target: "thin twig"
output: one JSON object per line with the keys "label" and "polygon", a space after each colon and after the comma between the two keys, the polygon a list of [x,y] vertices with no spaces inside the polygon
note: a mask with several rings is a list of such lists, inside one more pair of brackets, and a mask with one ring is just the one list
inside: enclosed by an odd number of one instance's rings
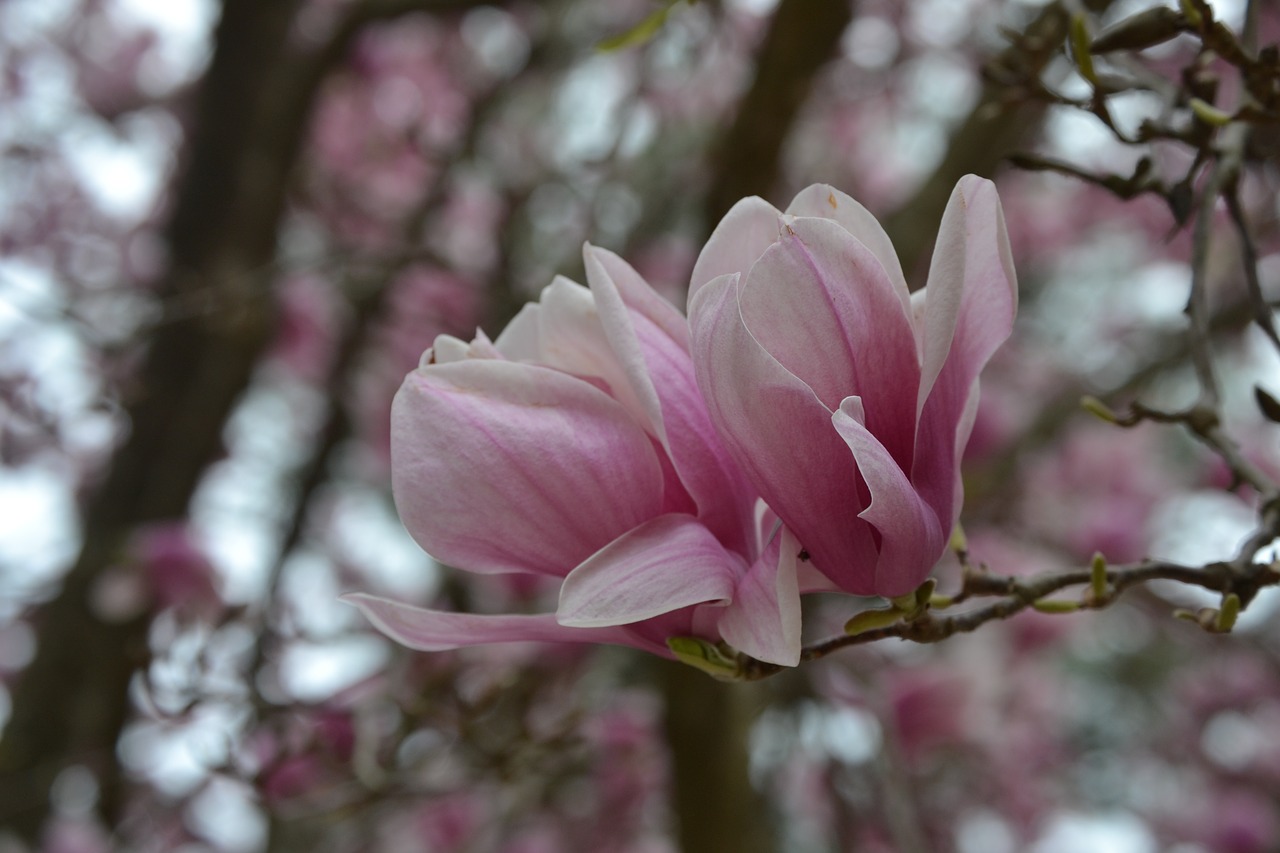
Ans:
{"label": "thin twig", "polygon": [[1267,301],[1262,289],[1258,268],[1258,255],[1239,196],[1237,186],[1231,186],[1223,194],[1232,220],[1240,236],[1242,261],[1250,302],[1253,308],[1255,320],[1279,350],[1280,340],[1274,321],[1273,310]]}
{"label": "thin twig", "polygon": [[1199,405],[1208,408],[1216,408],[1220,401],[1220,393],[1212,362],[1209,322],[1208,283],[1208,267],[1214,211],[1218,197],[1224,187],[1227,177],[1223,160],[1217,159],[1213,164],[1198,207],[1193,233],[1192,272],[1190,292],[1185,310],[1190,322],[1190,358],[1200,385]]}
{"label": "thin twig", "polygon": [[[998,597],[997,601],[980,608],[951,616],[939,616],[927,609],[920,617],[850,635],[839,636],[804,648],[801,653],[802,663],[817,660],[843,648],[895,638],[923,644],[938,643],[957,634],[972,632],[990,622],[1005,619],[1040,604],[1052,594],[1073,586],[1091,586],[1092,570],[1086,569],[1023,578],[997,575],[971,569],[966,571],[963,589],[949,600],[949,606],[975,597]],[[1156,580],[1169,580],[1226,594],[1234,593],[1246,605],[1263,588],[1280,585],[1280,568],[1275,564],[1255,564],[1250,553],[1248,561],[1218,562],[1196,567],[1165,561],[1146,561],[1133,565],[1112,567],[1106,570],[1107,594],[1097,598],[1087,589],[1079,600],[1065,600],[1071,610],[1100,609],[1109,606],[1127,589]],[[783,667],[740,655],[738,677],[744,680],[756,680],[781,672]]]}

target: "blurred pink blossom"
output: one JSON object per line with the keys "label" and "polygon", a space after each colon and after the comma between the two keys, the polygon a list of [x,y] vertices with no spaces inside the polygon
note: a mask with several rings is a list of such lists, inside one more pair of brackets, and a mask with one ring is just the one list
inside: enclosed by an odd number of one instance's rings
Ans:
{"label": "blurred pink blossom", "polygon": [[98,821],[88,818],[60,816],[51,820],[44,830],[40,849],[42,853],[108,853],[115,848],[107,831]]}
{"label": "blurred pink blossom", "polygon": [[128,549],[134,565],[139,568],[146,592],[157,609],[173,608],[188,616],[199,618],[210,618],[220,612],[224,604],[218,589],[217,571],[189,526],[182,521],[153,524],[136,531]]}
{"label": "blurred pink blossom", "polygon": [[894,733],[903,756],[910,764],[917,766],[934,750],[940,747],[964,742],[969,735],[968,712],[970,693],[966,677],[962,673],[916,667],[891,673],[888,687],[890,716]]}
{"label": "blurred pink blossom", "polygon": [[1255,791],[1243,788],[1235,788],[1219,792],[1205,812],[1202,832],[1204,843],[1213,853],[1266,853],[1275,849],[1276,840],[1280,837],[1280,824],[1274,800]]}
{"label": "blurred pink blossom", "polygon": [[327,377],[334,356],[345,307],[327,282],[312,275],[296,275],[285,278],[279,285],[277,295],[279,314],[276,337],[271,354],[290,371],[305,381],[318,382]]}
{"label": "blurred pink blossom", "polygon": [[1027,468],[1023,514],[1028,525],[1084,560],[1098,551],[1114,562],[1129,562],[1146,556],[1149,536],[1148,519],[1159,502],[1174,492],[1178,480],[1161,455],[1160,442],[1164,434],[1149,426],[1123,430],[1107,424],[1085,421],[1065,435],[1064,441]]}

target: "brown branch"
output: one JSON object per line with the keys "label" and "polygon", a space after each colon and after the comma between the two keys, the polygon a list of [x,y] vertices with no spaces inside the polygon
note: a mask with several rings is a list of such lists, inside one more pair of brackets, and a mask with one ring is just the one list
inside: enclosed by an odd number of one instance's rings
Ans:
{"label": "brown branch", "polygon": [[1230,216],[1238,234],[1241,244],[1242,263],[1247,289],[1254,314],[1254,319],[1275,346],[1280,350],[1280,335],[1277,331],[1274,319],[1274,311],[1268,303],[1262,288],[1258,267],[1258,254],[1239,195],[1237,186],[1233,184],[1226,189],[1223,194]]}
{"label": "brown branch", "polygon": [[1227,464],[1237,480],[1251,485],[1265,500],[1277,494],[1277,485],[1270,476],[1241,454],[1237,445],[1225,435],[1221,427],[1220,419],[1215,409],[1197,405],[1187,410],[1172,412],[1156,409],[1141,403],[1134,403],[1128,414],[1120,415],[1109,413],[1106,419],[1122,427],[1131,427],[1146,421],[1184,425],[1197,439],[1219,455]]}
{"label": "brown branch", "polygon": [[709,231],[739,199],[754,195],[769,196],[775,188],[783,146],[789,132],[819,72],[836,54],[840,37],[852,18],[854,4],[847,0],[781,0],[755,59],[755,78],[738,106],[736,117],[720,143],[714,161],[716,170],[706,196],[705,213]]}
{"label": "brown branch", "polygon": [[[955,184],[967,173],[992,177],[1004,159],[1041,126],[1045,106],[1030,100],[1012,101],[1009,77],[1019,82],[1037,78],[1050,63],[1058,57],[1070,23],[1070,15],[1063,2],[1050,4],[1029,23],[1015,43],[988,62],[989,78],[974,109],[950,135],[949,146],[942,160],[907,203],[884,219],[884,227],[891,238],[910,281],[915,281],[911,274],[926,256],[936,235],[936,228]],[[1085,4],[1095,10],[1106,8],[1111,0],[1090,0]]]}
{"label": "brown branch", "polygon": [[[949,606],[979,597],[998,597],[997,601],[977,609],[950,616],[938,616],[928,608],[918,617],[854,634],[836,637],[802,649],[801,662],[816,661],[840,649],[895,638],[923,644],[938,643],[958,634],[972,632],[990,622],[1006,619],[1027,609],[1042,606],[1050,595],[1073,586],[1091,586],[1093,571],[1081,570],[1023,578],[996,575],[967,569],[962,590],[945,603]],[[1163,561],[1148,561],[1130,566],[1111,567],[1105,571],[1107,594],[1097,597],[1088,589],[1080,599],[1063,601],[1066,610],[1102,609],[1113,603],[1126,590],[1156,580],[1168,580],[1236,596],[1246,606],[1262,588],[1280,585],[1280,565],[1252,563],[1253,552],[1247,546],[1235,560],[1194,567]],[[783,667],[738,655],[739,677],[743,680],[756,680],[784,671]],[[1278,534],[1273,528],[1263,545]]]}

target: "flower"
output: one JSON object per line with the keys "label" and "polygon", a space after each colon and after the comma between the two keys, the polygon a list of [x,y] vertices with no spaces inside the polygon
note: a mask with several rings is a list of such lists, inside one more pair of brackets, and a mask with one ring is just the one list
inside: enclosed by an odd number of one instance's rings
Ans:
{"label": "flower", "polygon": [[470,343],[442,335],[399,390],[392,407],[392,479],[396,505],[407,530],[424,549],[446,564],[479,573],[529,573],[563,579],[557,614],[481,615],[428,610],[364,594],[348,596],[384,633],[413,648],[436,650],[480,643],[539,640],[621,643],[672,656],[666,641],[676,636],[726,643],[758,659],[793,666],[800,648],[796,545],[766,509],[718,437],[697,387],[685,319],[619,257],[589,245],[583,250],[590,290],[561,277],[544,289],[539,303],[525,307],[494,342],[481,333]]}
{"label": "flower", "polygon": [[1015,277],[1000,204],[992,183],[969,175],[957,184],[944,214],[925,290],[911,295],[888,236],[869,213],[849,197],[823,184],[801,191],[784,215],[758,197],[739,201],[718,226],[695,265],[690,296],[690,325],[697,380],[728,451],[803,547],[813,564],[835,587],[857,595],[905,596],[921,583],[943,553],[962,502],[959,461],[976,413],[978,374],[997,347],[1010,335],[1017,302]]}

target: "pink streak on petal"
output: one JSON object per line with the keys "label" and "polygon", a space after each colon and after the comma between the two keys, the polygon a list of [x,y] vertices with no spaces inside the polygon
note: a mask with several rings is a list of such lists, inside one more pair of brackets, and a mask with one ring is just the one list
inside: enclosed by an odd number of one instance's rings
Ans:
{"label": "pink streak on petal", "polygon": [[718,623],[719,632],[731,646],[759,660],[786,666],[794,666],[799,663],[801,648],[801,619],[799,589],[797,579],[797,557],[802,549],[798,541],[785,526],[738,585],[732,601],[726,608]]}
{"label": "pink streak on petal", "polygon": [[654,289],[633,267],[613,252],[587,244],[584,248],[584,259],[591,258],[588,262],[588,279],[593,261],[612,280],[628,308],[649,320],[684,350],[688,351],[688,327],[685,317],[678,309],[659,294]]}
{"label": "pink streak on petal", "polygon": [[710,532],[693,517],[685,515],[665,515],[653,519],[618,538],[573,570],[562,585],[557,617],[563,626],[594,627],[635,623],[696,604],[730,600],[738,578],[746,572],[745,560],[725,550]]}
{"label": "pink streak on petal", "polygon": [[630,309],[614,276],[634,279],[628,287],[633,290],[640,284],[653,293],[625,263],[612,254],[588,246],[584,253],[588,278],[598,307],[601,322],[634,392],[652,414],[654,434],[661,439],[684,486],[698,508],[698,518],[729,548],[743,555],[752,554],[752,507],[756,497],[741,470],[728,454],[712,424],[697,384],[687,344],[687,323],[681,322],[682,335],[675,337],[668,333],[669,317],[652,320],[649,315]]}
{"label": "pink streak on petal", "polygon": [[921,410],[946,362],[957,354],[975,376],[992,352],[1009,335],[1017,305],[1016,278],[1002,208],[993,183],[969,174],[961,179],[951,195],[940,226],[925,292],[924,323],[925,357],[920,388]]}
{"label": "pink streak on petal", "polygon": [[992,354],[1011,332],[1017,305],[1016,281],[1002,210],[992,183],[969,175],[959,182],[944,214],[926,288],[923,327],[925,358],[919,396],[918,452],[911,474],[912,481],[942,520],[955,516],[956,438],[973,383]]}
{"label": "pink streak on petal", "polygon": [[835,221],[809,218],[794,221],[788,232],[760,258],[741,290],[740,300],[743,322],[763,348],[810,387],[831,412],[853,393],[864,399],[870,429],[886,444],[899,464],[910,467],[915,438],[916,394],[919,378],[916,343],[908,310],[877,258]]}
{"label": "pink streak on petal", "polygon": [[858,594],[876,594],[892,597],[910,593],[922,583],[943,553],[946,543],[946,535],[935,512],[919,495],[905,474],[883,445],[865,426],[860,400],[850,397],[833,416],[833,424],[848,444],[871,493],[871,504],[860,515],[880,533],[879,556],[873,577],[859,579],[870,583],[844,586],[846,590]]}
{"label": "pink streak on petal", "polygon": [[589,384],[551,369],[497,360],[473,360],[429,367],[410,374],[396,397],[392,408],[393,492],[404,525],[424,549],[442,561],[476,572],[528,571],[561,576],[617,536],[659,513],[663,502],[662,471],[650,440],[619,404]]}
{"label": "pink streak on petal", "polygon": [[754,196],[738,201],[718,224],[699,256],[692,273],[688,303],[691,315],[694,296],[706,283],[719,276],[737,273],[745,277],[751,267],[764,251],[778,239],[781,227],[781,212],[762,199]]}
{"label": "pink streak on petal", "polygon": [[658,410],[656,397],[632,381],[633,366],[621,362],[601,320],[598,306],[590,290],[563,277],[557,277],[541,294],[540,335],[541,348],[537,362],[577,376],[594,377],[603,380],[612,396],[630,412],[637,423],[650,430],[651,434],[660,439],[663,435],[655,426]]}
{"label": "pink streak on petal", "polygon": [[511,642],[577,642],[622,644],[653,650],[652,642],[637,639],[633,634],[618,628],[587,629],[566,627],[557,623],[554,614],[518,615],[486,615],[449,612],[426,609],[363,593],[343,595],[341,600],[358,607],[379,631],[400,644],[422,651],[440,651],[478,645]]}
{"label": "pink streak on petal", "polygon": [[875,217],[865,207],[848,195],[826,184],[814,184],[800,191],[785,212],[795,217],[817,217],[834,220],[871,251],[880,262],[893,284],[896,292],[910,314],[910,293],[896,252],[889,237]]}
{"label": "pink streak on petal", "polygon": [[708,283],[694,299],[690,321],[698,382],[707,401],[709,411],[731,454],[757,487],[763,499],[793,531],[820,570],[838,583],[848,574],[865,572],[869,580],[876,558],[870,527],[856,518],[866,504],[859,496],[861,480],[848,449],[832,426],[830,412],[807,385],[788,371],[757,343],[743,323],[737,304],[737,277],[726,276]]}

